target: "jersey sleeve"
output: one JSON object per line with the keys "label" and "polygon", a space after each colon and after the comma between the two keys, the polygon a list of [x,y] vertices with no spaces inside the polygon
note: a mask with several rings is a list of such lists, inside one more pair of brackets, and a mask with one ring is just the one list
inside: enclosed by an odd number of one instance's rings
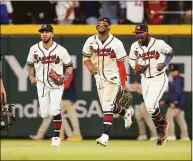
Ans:
{"label": "jersey sleeve", "polygon": [[33,51],[33,47],[31,47],[29,51],[29,53],[27,59],[27,64],[32,65],[34,64],[35,60]]}
{"label": "jersey sleeve", "polygon": [[132,45],[130,49],[129,58],[129,62],[132,68],[134,69],[135,65],[137,61],[138,57],[136,53],[137,51],[134,50],[134,46]]}
{"label": "jersey sleeve", "polygon": [[66,67],[71,65],[72,64],[72,60],[68,52],[64,47],[63,50],[62,54],[63,52],[62,57],[61,59],[64,64]]}
{"label": "jersey sleeve", "polygon": [[91,38],[88,38],[85,43],[83,47],[82,54],[85,56],[92,56],[91,43]]}
{"label": "jersey sleeve", "polygon": [[163,40],[160,40],[161,52],[161,53],[165,55],[170,54],[171,54],[173,49]]}
{"label": "jersey sleeve", "polygon": [[121,41],[115,49],[114,48],[115,51],[117,60],[121,59],[127,56],[127,54],[122,42]]}

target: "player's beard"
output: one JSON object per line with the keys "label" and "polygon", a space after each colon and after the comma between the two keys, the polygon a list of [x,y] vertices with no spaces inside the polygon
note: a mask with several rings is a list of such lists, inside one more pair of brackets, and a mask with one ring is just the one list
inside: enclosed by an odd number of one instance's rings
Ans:
{"label": "player's beard", "polygon": [[51,37],[50,37],[46,39],[42,38],[42,40],[44,43],[48,43],[51,39]]}

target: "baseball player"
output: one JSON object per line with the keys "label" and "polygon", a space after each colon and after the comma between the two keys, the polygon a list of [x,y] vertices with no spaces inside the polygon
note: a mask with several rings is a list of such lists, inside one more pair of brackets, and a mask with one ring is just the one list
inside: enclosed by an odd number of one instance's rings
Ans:
{"label": "baseball player", "polygon": [[168,79],[166,73],[166,67],[172,59],[174,52],[172,48],[162,40],[151,37],[148,32],[148,26],[144,24],[140,24],[136,26],[134,33],[137,39],[138,40],[131,45],[129,57],[130,63],[132,67],[136,73],[141,75],[142,93],[145,104],[147,110],[151,116],[156,127],[158,136],[157,145],[163,145],[167,140],[168,127],[169,125],[167,120],[163,119],[162,114],[161,116],[159,105],[159,101],[168,86]]}
{"label": "baseball player", "polygon": [[[36,85],[40,107],[40,113],[42,118],[46,118],[53,117],[54,129],[55,136],[52,139],[52,146],[60,146],[60,140],[59,136],[62,122],[61,111],[61,105],[60,105],[64,87],[63,88],[63,84],[73,72],[73,67],[71,58],[68,52],[65,48],[53,41],[54,34],[53,33],[53,27],[48,24],[44,24],[39,30],[41,37],[41,41],[30,48],[29,54],[27,60],[27,68],[29,76],[30,81],[32,85]],[[64,74],[64,64],[66,68],[66,70]]]}
{"label": "baseball player", "polygon": [[133,116],[133,109],[129,108],[126,110],[120,107],[118,103],[121,91],[121,89],[128,91],[125,85],[126,79],[126,72],[124,63],[124,59],[127,55],[122,42],[117,38],[109,32],[111,23],[110,19],[107,17],[99,18],[96,28],[98,33],[88,38],[85,43],[83,47],[83,60],[84,64],[90,72],[95,77],[98,94],[102,109],[104,113],[103,118],[104,127],[104,131],[101,137],[96,140],[98,144],[105,146],[108,144],[109,136],[110,131],[113,119],[113,114],[118,113],[124,118],[125,122],[125,128],[129,128],[132,123],[131,117]]}

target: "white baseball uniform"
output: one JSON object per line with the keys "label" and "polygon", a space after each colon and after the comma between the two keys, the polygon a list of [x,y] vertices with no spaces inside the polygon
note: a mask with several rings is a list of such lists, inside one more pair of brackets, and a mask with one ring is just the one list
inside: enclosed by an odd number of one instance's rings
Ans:
{"label": "white baseball uniform", "polygon": [[122,42],[117,38],[111,34],[109,34],[109,36],[107,40],[103,43],[99,40],[97,33],[96,35],[89,37],[86,41],[83,48],[83,55],[86,56],[91,56],[91,62],[95,65],[96,65],[98,69],[98,74],[94,75],[96,82],[97,89],[100,102],[102,106],[103,111],[108,112],[112,112],[120,86],[120,78],[119,71],[117,63],[117,60],[122,59],[127,56],[127,55]]}
{"label": "white baseball uniform", "polygon": [[162,71],[158,71],[156,67],[158,63],[163,63],[165,59],[167,54],[171,54],[173,49],[167,44],[162,40],[151,37],[150,41],[147,47],[145,46],[141,46],[137,41],[132,44],[130,49],[129,60],[132,68],[134,69],[136,63],[143,65],[149,65],[149,68],[143,73],[141,75],[142,92],[144,101],[148,112],[151,114],[155,112],[155,109],[159,107],[159,101],[161,98],[165,90],[167,89],[168,85],[168,78],[165,71],[166,71],[166,66]]}
{"label": "white baseball uniform", "polygon": [[71,58],[67,50],[63,47],[55,42],[54,41],[52,45],[48,50],[43,47],[43,43],[41,40],[40,42],[34,45],[30,48],[29,54],[27,60],[27,64],[32,65],[34,65],[35,71],[35,75],[37,80],[37,89],[40,106],[40,113],[43,118],[47,118],[50,116],[55,116],[59,114],[61,110],[61,105],[60,105],[63,92],[63,85],[59,86],[56,85],[49,77],[49,73],[52,68],[57,74],[63,75],[64,73],[64,65],[68,66],[73,63],[72,62]]}

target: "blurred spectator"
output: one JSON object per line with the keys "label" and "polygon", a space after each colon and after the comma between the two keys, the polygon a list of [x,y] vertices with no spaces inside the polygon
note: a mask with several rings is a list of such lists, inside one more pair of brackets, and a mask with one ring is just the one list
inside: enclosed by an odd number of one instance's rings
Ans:
{"label": "blurred spectator", "polygon": [[166,1],[159,1],[153,0],[155,1],[146,1],[145,4],[145,9],[147,10],[145,10],[147,17],[147,23],[150,24],[163,24],[165,22],[166,14],[165,16],[164,11],[166,11],[168,7],[168,2]]}
{"label": "blurred spectator", "polygon": [[[150,139],[148,139],[152,141],[157,140],[157,134],[155,126],[151,118],[151,117],[147,111],[145,107],[145,106],[144,102],[141,102],[137,107],[136,105],[135,112],[135,116],[137,123],[139,131],[139,135],[137,139],[138,140],[147,140],[148,138],[146,131],[146,125],[147,125],[150,131]],[[142,93],[141,84],[137,82],[134,82],[133,86],[132,84],[132,89],[138,93],[140,98],[142,99],[140,100],[143,100],[142,95]]]}
{"label": "blurred spectator", "polygon": [[78,1],[80,2],[76,1],[75,5],[76,4],[74,7],[75,14],[75,18],[73,22],[73,24],[86,24],[84,16],[84,12],[83,3],[85,1]]}
{"label": "blurred spectator", "polygon": [[[72,131],[72,135],[66,140],[69,141],[78,141],[82,140],[82,138],[79,125],[79,121],[77,116],[75,107],[74,106],[74,102],[75,102],[77,98],[76,97],[76,73],[75,68],[73,72],[73,73],[65,83],[64,88],[64,92],[63,94],[61,103],[63,108],[62,109],[62,115],[64,118],[66,112],[69,117],[69,119],[73,129]],[[61,136],[60,134],[61,140],[64,136],[64,132],[66,124],[63,124],[61,128]]]}
{"label": "blurred spectator", "polygon": [[55,24],[56,22],[56,17],[55,4],[56,6],[55,2],[49,1],[36,1],[32,2],[29,3],[31,3],[30,7],[32,15],[32,23],[35,24]]}
{"label": "blurred spectator", "polygon": [[1,11],[0,18],[0,24],[7,24],[12,23],[13,15],[13,9],[12,5],[10,1],[0,1],[0,13]]}
{"label": "blurred spectator", "polygon": [[12,3],[14,10],[14,23],[17,24],[52,24],[56,23],[55,2],[45,1],[12,1]]}
{"label": "blurred spectator", "polygon": [[183,4],[184,2],[183,7],[185,13],[184,14],[184,23],[187,24],[191,24],[192,22],[192,1],[184,1]]}
{"label": "blurred spectator", "polygon": [[181,18],[183,18],[181,13],[179,12],[181,12],[180,5],[181,2],[179,1],[168,1],[168,9],[167,20],[164,22],[167,24],[178,24],[183,23],[183,19]]}
{"label": "blurred spectator", "polygon": [[57,23],[62,24],[96,24],[98,18],[103,16],[108,17],[111,19],[112,24],[130,24],[143,23],[145,22],[151,24],[180,24],[184,23],[189,24],[191,23],[192,11],[192,1],[155,1],[157,0],[149,1],[142,1],[138,0],[134,1],[55,1],[51,0],[43,1],[16,1],[2,0],[0,5],[1,15],[0,24],[7,24],[11,23],[16,24],[53,24]]}
{"label": "blurred spectator", "polygon": [[176,140],[175,130],[174,119],[175,119],[180,128],[181,134],[181,140],[190,140],[188,135],[188,131],[187,124],[185,120],[184,113],[184,107],[185,103],[184,96],[184,88],[183,90],[184,84],[184,79],[180,74],[178,66],[174,65],[170,65],[169,67],[169,71],[172,79],[169,83],[169,89],[167,93],[165,93],[161,101],[160,100],[160,105],[167,104],[168,106],[166,117],[169,122],[168,139],[169,140]]}
{"label": "blurred spectator", "polygon": [[13,21],[14,24],[31,24],[32,17],[31,16],[31,11],[30,6],[34,4],[35,0],[34,2],[20,1],[12,1],[11,4],[12,2],[14,16]]}
{"label": "blurred spectator", "polygon": [[119,6],[120,5],[118,1],[100,1],[101,6],[100,11],[100,17],[107,17],[111,20],[111,24],[118,24],[118,19],[119,19],[118,17],[120,9]]}
{"label": "blurred spectator", "polygon": [[121,1],[120,3],[122,7],[121,7],[122,9],[125,8],[125,17],[126,21],[122,23],[128,24],[132,24],[143,23],[144,19],[144,2],[142,1],[132,1],[124,2],[126,1]]}
{"label": "blurred spectator", "polygon": [[59,25],[60,24],[72,24],[75,18],[75,16],[74,5],[75,5],[73,1],[57,1],[56,4],[57,2],[56,7],[56,12]]}
{"label": "blurred spectator", "polygon": [[84,17],[86,21],[87,24],[97,24],[98,19],[100,15],[99,13],[100,5],[99,1],[82,1],[82,4],[84,12]]}

